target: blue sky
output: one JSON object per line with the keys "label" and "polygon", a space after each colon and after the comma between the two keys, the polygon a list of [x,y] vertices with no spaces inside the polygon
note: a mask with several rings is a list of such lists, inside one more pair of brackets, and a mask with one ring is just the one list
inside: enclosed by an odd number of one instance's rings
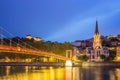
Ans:
{"label": "blue sky", "polygon": [[101,35],[113,35],[120,34],[120,23],[119,25],[120,17],[120,0],[0,0],[0,26],[1,26],[7,30],[15,36],[25,37],[27,34],[31,34],[31,35],[40,37],[45,40],[64,42],[65,41],[70,41],[87,39],[92,37],[94,32],[95,24],[96,20],[98,20],[99,28]]}

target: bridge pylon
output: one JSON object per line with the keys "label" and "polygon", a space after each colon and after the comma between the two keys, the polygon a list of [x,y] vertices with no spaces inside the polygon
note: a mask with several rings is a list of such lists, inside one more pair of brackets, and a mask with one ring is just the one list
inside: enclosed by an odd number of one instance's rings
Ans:
{"label": "bridge pylon", "polygon": [[72,59],[73,55],[72,50],[66,50],[66,58]]}

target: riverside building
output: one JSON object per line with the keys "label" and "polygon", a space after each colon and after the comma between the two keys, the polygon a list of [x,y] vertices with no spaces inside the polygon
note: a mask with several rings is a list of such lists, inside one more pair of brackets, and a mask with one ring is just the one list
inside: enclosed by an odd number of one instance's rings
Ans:
{"label": "riverside building", "polygon": [[88,57],[90,62],[91,61],[100,61],[103,59],[100,59],[100,56],[103,55],[107,57],[109,56],[109,51],[107,47],[103,47],[102,45],[100,33],[98,27],[98,23],[96,20],[95,33],[94,31],[93,42],[93,46],[91,47],[87,47],[86,50],[86,54]]}
{"label": "riverside building", "polygon": [[93,38],[88,40],[87,41],[87,42],[84,41],[84,46],[82,43],[83,43],[83,42],[79,41],[76,41],[72,43],[73,47],[73,51],[74,55],[80,56],[85,55],[87,55],[89,59],[87,60],[90,61],[103,61],[100,57],[101,55],[105,55],[103,56],[108,57],[109,55],[109,51],[107,47],[103,47],[102,44],[100,33],[98,27],[98,22],[96,21],[95,29]]}

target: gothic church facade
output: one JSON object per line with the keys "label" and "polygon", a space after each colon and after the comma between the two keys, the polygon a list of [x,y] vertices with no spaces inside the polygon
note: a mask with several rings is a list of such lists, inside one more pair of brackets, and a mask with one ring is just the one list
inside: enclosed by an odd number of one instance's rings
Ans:
{"label": "gothic church facade", "polygon": [[86,50],[86,54],[88,57],[90,62],[91,61],[99,61],[100,59],[100,55],[103,55],[107,57],[109,56],[109,51],[107,47],[103,47],[102,44],[102,43],[99,31],[98,27],[98,23],[96,20],[95,33],[94,31],[93,42],[93,46],[91,47],[87,47]]}

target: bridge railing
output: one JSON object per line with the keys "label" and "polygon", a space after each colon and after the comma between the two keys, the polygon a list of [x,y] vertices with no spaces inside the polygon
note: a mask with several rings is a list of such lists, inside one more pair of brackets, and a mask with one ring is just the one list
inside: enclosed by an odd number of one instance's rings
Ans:
{"label": "bridge railing", "polygon": [[1,45],[0,46],[0,51],[5,51],[3,52],[7,51],[14,52],[12,51],[16,52],[25,53],[29,54],[27,53],[37,55],[43,55],[47,57],[53,56],[60,59],[64,60],[69,59],[63,56],[52,53],[47,52],[39,50],[35,50],[31,49],[18,47],[13,46],[9,47],[11,46]]}

